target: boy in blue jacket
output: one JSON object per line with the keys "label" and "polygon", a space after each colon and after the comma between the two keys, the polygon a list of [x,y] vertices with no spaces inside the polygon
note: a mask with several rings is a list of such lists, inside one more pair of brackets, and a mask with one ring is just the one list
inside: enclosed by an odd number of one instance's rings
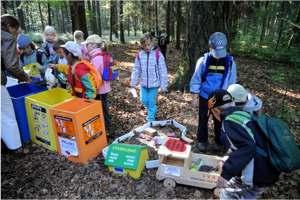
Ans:
{"label": "boy in blue jacket", "polygon": [[[194,94],[193,101],[193,106],[199,105],[199,116],[197,136],[198,144],[196,144],[197,150],[204,152],[207,150],[208,142],[208,114],[207,99],[215,90],[220,89],[227,89],[229,85],[236,82],[236,65],[233,59],[233,57],[228,54],[226,49],[227,47],[227,39],[225,34],[220,32],[215,32],[210,36],[209,41],[209,45],[210,51],[200,58],[198,60],[196,64],[195,71],[190,82],[190,92]],[[220,123],[213,117],[214,122],[215,142],[214,149],[220,149],[222,143],[220,137]],[[199,102],[197,102],[199,96]]]}
{"label": "boy in blue jacket", "polygon": [[215,118],[222,123],[222,134],[224,134],[228,140],[230,145],[230,153],[220,164],[222,171],[217,183],[217,188],[215,191],[215,195],[220,197],[220,199],[256,199],[261,195],[265,187],[269,186],[278,180],[279,173],[271,163],[268,153],[266,140],[261,133],[259,128],[253,120],[251,120],[250,114],[235,106],[232,96],[225,90],[216,90],[209,98],[208,103],[208,107]]}

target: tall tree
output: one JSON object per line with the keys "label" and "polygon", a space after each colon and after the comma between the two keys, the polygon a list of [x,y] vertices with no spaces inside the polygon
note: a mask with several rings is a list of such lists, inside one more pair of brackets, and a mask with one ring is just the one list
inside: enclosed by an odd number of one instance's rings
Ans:
{"label": "tall tree", "polygon": [[38,2],[39,11],[40,17],[42,28],[43,31],[45,27],[45,25],[44,20],[41,7],[41,2]]}
{"label": "tall tree", "polygon": [[299,27],[300,23],[300,7],[299,2],[295,2],[298,3],[298,7],[295,23],[293,27],[292,28],[292,34],[288,42],[288,48],[290,48],[293,43],[296,47],[298,46],[299,48],[300,44],[300,28],[295,25],[298,25]]}
{"label": "tall tree", "polygon": [[101,17],[101,12],[100,5],[100,1],[96,1],[96,8],[97,22],[97,27],[98,33],[102,38],[102,32]]}
{"label": "tall tree", "polygon": [[123,18],[123,0],[120,0],[120,21],[119,19],[120,25],[120,39],[121,43],[125,44],[123,43],[125,43],[124,31],[124,27],[123,23],[124,25]]}
{"label": "tall tree", "polygon": [[275,48],[275,52],[277,50],[279,45],[283,30],[283,26],[284,20],[286,17],[288,9],[287,8],[288,5],[287,2],[282,1],[281,3],[280,16],[279,21],[280,19],[278,26],[278,35],[276,44]]}
{"label": "tall tree", "polygon": [[6,14],[8,13],[7,7],[9,6],[7,4],[9,3],[6,1],[1,1],[1,6],[2,4],[1,8],[3,9],[3,13]]}
{"label": "tall tree", "polygon": [[50,25],[52,25],[51,16],[51,9],[50,2],[47,2],[47,6],[48,16],[48,25],[52,26]]}
{"label": "tall tree", "polygon": [[181,9],[181,2],[179,1],[177,1],[176,6],[176,24],[177,22],[176,26],[177,24],[176,29],[176,48],[179,49],[180,49],[180,40],[181,26],[182,22]]}
{"label": "tall tree", "polygon": [[158,8],[157,1],[153,2],[155,3],[155,29],[157,35],[159,30],[158,19]]}
{"label": "tall tree", "polygon": [[21,29],[25,30],[23,31],[28,31],[27,27],[25,25],[25,19],[26,21],[25,16],[23,10],[24,9],[18,8],[17,9],[17,15],[20,23]]}
{"label": "tall tree", "polygon": [[115,34],[116,39],[117,38],[119,37],[118,32],[118,24],[117,13],[118,15],[117,10],[117,1],[113,0],[111,0],[110,3],[110,39],[112,42],[112,34]]}
{"label": "tall tree", "polygon": [[88,33],[86,23],[85,10],[85,6],[84,1],[71,1],[69,2],[70,6],[70,10],[72,22],[72,32],[79,29],[79,30],[83,31],[85,37],[89,36],[88,35]]}
{"label": "tall tree", "polygon": [[168,41],[170,38],[170,23],[171,7],[171,1],[168,0],[167,2],[166,15],[166,24],[165,24]]}
{"label": "tall tree", "polygon": [[259,40],[260,45],[261,45],[263,41],[265,36],[266,26],[268,15],[269,11],[268,10],[269,1],[266,1],[264,5],[264,9],[263,12],[264,12],[262,20],[262,27],[260,37],[260,42]]}

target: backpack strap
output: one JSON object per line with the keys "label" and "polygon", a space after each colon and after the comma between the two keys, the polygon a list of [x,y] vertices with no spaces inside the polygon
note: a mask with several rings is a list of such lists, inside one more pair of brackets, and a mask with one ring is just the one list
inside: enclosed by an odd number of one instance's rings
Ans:
{"label": "backpack strap", "polygon": [[[254,135],[252,131],[247,125],[248,122],[252,120],[252,115],[249,114],[249,113],[241,111],[237,111],[228,116],[224,119],[233,122],[243,127],[251,138],[253,139],[254,143],[256,143],[255,140]],[[269,156],[268,155],[265,150],[256,145],[256,152],[261,155],[265,157]]]}

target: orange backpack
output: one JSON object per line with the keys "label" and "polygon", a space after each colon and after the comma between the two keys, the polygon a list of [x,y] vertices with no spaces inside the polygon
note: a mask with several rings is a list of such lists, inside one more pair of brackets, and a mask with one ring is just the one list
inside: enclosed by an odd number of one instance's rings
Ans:
{"label": "orange backpack", "polygon": [[76,65],[81,64],[86,64],[84,65],[88,66],[90,72],[89,73],[91,74],[92,80],[94,83],[96,89],[98,89],[102,86],[103,82],[102,78],[99,73],[98,71],[89,61],[85,60],[81,60],[77,62]]}

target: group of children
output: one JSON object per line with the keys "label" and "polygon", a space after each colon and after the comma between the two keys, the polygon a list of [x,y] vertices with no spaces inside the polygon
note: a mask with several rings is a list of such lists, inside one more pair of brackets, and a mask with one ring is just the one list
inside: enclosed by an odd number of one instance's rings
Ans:
{"label": "group of children", "polygon": [[[236,83],[236,65],[232,56],[227,53],[227,39],[224,33],[216,32],[209,37],[209,45],[210,51],[203,56],[197,61],[194,73],[190,82],[190,91],[195,94],[193,98],[193,105],[199,107],[199,117],[196,148],[203,153],[208,149],[208,124],[209,115],[212,114],[214,122],[215,143],[212,147],[217,150],[224,148],[231,150],[222,165],[222,171],[215,192],[221,198],[256,198],[262,192],[263,188],[275,182],[278,178],[279,173],[271,164],[268,158],[256,153],[256,145],[266,151],[266,142],[250,119],[245,123],[248,128],[235,123],[234,120],[228,120],[235,111],[244,111],[259,116],[262,105],[261,100],[247,91],[244,87]],[[107,96],[111,90],[110,79],[104,78],[103,73],[107,67],[114,62],[111,54],[107,52],[102,38],[97,35],[90,35],[85,41],[81,31],[74,31],[74,41],[65,42],[56,38],[56,33],[53,27],[47,26],[44,32],[44,44],[37,50],[28,36],[21,34],[17,39],[20,58],[18,62],[16,51],[10,46],[14,47],[14,38],[20,25],[14,18],[1,16],[1,34],[2,86],[1,96],[2,100],[2,124],[1,129],[9,118],[9,111],[3,111],[4,102],[10,102],[8,95],[4,95],[5,82],[6,78],[5,72],[9,72],[20,80],[30,82],[30,78],[18,66],[24,67],[35,62],[42,79],[47,69],[56,70],[65,74],[68,82],[72,89],[73,95],[84,98],[93,99],[98,99],[102,101],[106,127],[110,127],[110,119]],[[147,122],[156,120],[158,90],[166,92],[168,85],[168,75],[164,56],[153,43],[151,35],[147,34],[140,39],[141,49],[136,55],[131,76],[131,88],[134,92],[136,87],[140,84],[140,100],[147,109]],[[252,137],[248,134],[249,130],[253,133]]]}

